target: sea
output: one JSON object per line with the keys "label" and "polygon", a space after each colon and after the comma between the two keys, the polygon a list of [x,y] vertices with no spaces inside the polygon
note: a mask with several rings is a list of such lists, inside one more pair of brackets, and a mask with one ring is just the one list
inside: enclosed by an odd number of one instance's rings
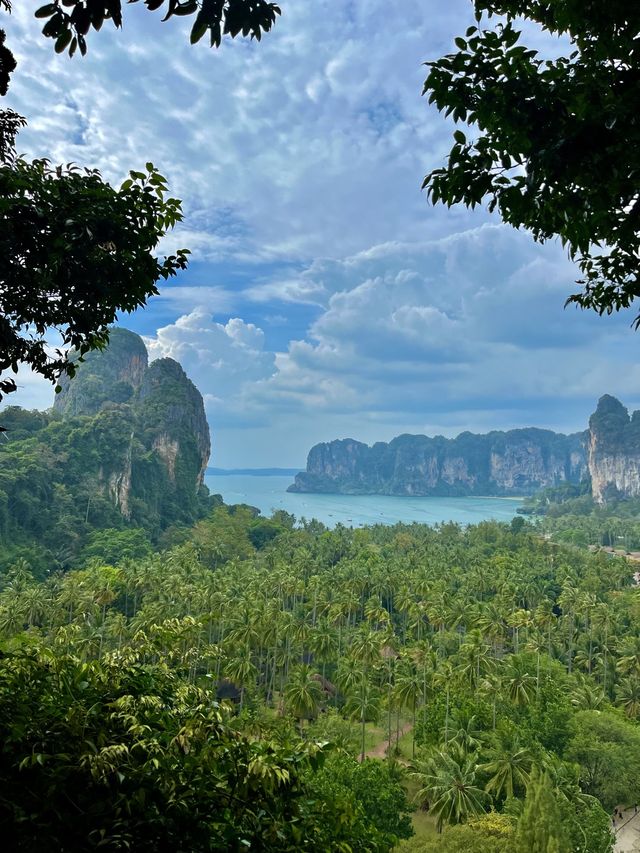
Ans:
{"label": "sea", "polygon": [[477,523],[486,520],[510,521],[523,501],[519,498],[471,497],[424,497],[291,493],[285,491],[294,479],[293,474],[246,474],[209,472],[205,477],[206,484],[212,493],[220,494],[226,504],[245,503],[258,508],[264,516],[269,516],[276,510],[285,510],[299,519],[317,519],[330,528],[339,524],[349,527],[360,527],[373,524],[420,523],[431,525],[451,521],[464,525]]}

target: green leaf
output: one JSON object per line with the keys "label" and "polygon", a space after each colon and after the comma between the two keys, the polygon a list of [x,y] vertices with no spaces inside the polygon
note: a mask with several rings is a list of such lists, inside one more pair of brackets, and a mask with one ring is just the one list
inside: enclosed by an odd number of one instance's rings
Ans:
{"label": "green leaf", "polygon": [[69,30],[65,30],[56,40],[54,48],[55,52],[59,54],[63,52],[68,46],[72,39],[72,32]]}
{"label": "green leaf", "polygon": [[466,144],[466,137],[464,133],[460,130],[458,129],[453,133],[454,138],[458,143],[462,145]]}
{"label": "green leaf", "polygon": [[197,43],[206,33],[208,26],[206,19],[200,13],[197,17],[192,28],[190,35],[190,42],[192,45]]}
{"label": "green leaf", "polygon": [[49,17],[57,11],[56,5],[49,3],[39,8],[35,13],[35,18],[45,18]]}

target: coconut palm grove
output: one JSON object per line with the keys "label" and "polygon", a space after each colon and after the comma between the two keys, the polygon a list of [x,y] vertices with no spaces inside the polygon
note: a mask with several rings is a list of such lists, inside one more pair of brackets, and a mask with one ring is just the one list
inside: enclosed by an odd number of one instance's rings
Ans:
{"label": "coconut palm grove", "polygon": [[628,559],[553,543],[522,519],[467,527],[406,525],[327,529],[313,520],[299,525],[284,512],[258,522],[249,508],[220,506],[194,526],[185,543],[142,558],[89,559],[84,566],[37,581],[25,560],[18,560],[6,571],[0,596],[2,761],[0,780],[3,834],[19,849],[245,850],[592,851],[612,850],[612,810],[640,799],[640,650],[637,593]]}

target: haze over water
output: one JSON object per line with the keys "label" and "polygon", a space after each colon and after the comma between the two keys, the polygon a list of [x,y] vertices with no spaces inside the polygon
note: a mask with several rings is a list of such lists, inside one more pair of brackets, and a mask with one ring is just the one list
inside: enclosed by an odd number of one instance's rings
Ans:
{"label": "haze over water", "polygon": [[486,497],[411,497],[367,495],[357,496],[334,494],[305,494],[289,493],[285,490],[294,481],[292,476],[221,475],[207,473],[204,480],[212,493],[221,494],[226,504],[246,503],[259,508],[264,516],[268,516],[275,510],[281,509],[294,514],[298,518],[317,519],[332,528],[338,523],[355,527],[381,523],[390,525],[399,522],[433,524],[449,521],[467,525],[487,520],[511,521],[522,500]]}

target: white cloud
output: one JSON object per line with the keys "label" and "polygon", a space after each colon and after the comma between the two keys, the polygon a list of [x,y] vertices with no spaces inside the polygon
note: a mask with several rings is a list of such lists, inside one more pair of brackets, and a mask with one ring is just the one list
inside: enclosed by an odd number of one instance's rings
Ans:
{"label": "white cloud", "polygon": [[159,329],[154,337],[144,338],[151,360],[163,357],[170,357],[178,361],[203,394],[212,424],[240,422],[251,418],[243,402],[247,387],[270,378],[275,372],[275,355],[264,350],[264,334],[261,329],[238,318],[232,318],[226,324],[216,323],[205,308],[197,308],[189,314],[181,316],[173,323]]}
{"label": "white cloud", "polygon": [[[465,23],[471,16],[466,0],[456,0],[445,10],[425,9],[422,0],[403,0],[390,22],[388,2],[361,0],[352,6],[343,0],[289,0],[275,28],[260,44],[227,43],[218,51],[188,45],[189,20],[160,23],[160,16],[136,5],[125,7],[125,27],[116,33],[107,21],[100,33],[90,32],[86,58],[54,55],[52,42],[43,38],[29,8],[18,8],[10,21],[9,40],[19,59],[8,99],[31,120],[20,141],[27,152],[99,167],[115,182],[150,159],[169,177],[172,191],[185,200],[187,220],[180,234],[198,257],[215,260],[221,256],[308,258],[318,255],[340,257],[387,239],[416,239],[433,228],[443,231],[446,212],[429,210],[419,188],[427,163],[441,158],[446,150],[448,127],[421,97],[425,59],[458,30],[451,20],[457,13]],[[230,234],[224,214],[231,218],[234,226]]]}

